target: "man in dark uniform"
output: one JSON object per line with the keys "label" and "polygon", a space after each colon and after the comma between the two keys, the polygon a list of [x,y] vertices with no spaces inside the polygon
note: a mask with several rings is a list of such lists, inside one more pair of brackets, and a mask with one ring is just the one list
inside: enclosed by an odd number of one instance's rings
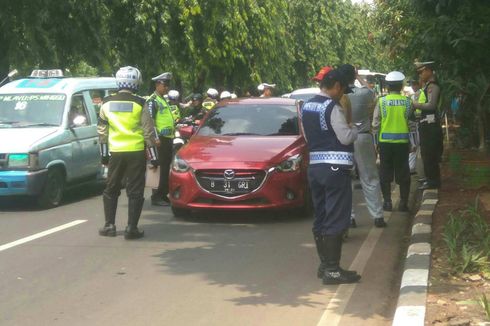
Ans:
{"label": "man in dark uniform", "polygon": [[153,122],[145,106],[145,100],[132,93],[137,90],[141,80],[141,75],[138,69],[130,66],[119,69],[116,75],[116,81],[119,89],[118,93],[109,96],[104,99],[101,107],[98,128],[101,151],[102,164],[108,165],[108,176],[106,186],[103,195],[105,222],[104,226],[98,231],[101,236],[116,236],[115,221],[118,199],[124,178],[126,178],[126,190],[128,198],[128,225],[125,231],[125,239],[134,239],[141,238],[144,232],[139,230],[137,226],[141,213],[144,200],[144,194],[146,163],[147,159],[145,149],[147,148],[152,166],[157,166],[156,137]]}
{"label": "man in dark uniform", "polygon": [[403,73],[397,71],[393,71],[386,75],[385,80],[388,86],[389,94],[378,99],[374,112],[372,125],[375,132],[379,135],[377,138],[379,144],[380,164],[380,179],[381,189],[384,200],[383,209],[386,211],[392,211],[391,190],[391,184],[394,178],[400,189],[400,197],[399,210],[404,212],[408,211],[408,202],[410,187],[410,171],[408,159],[412,141],[410,137],[409,116],[413,121],[413,107],[409,98],[400,94],[405,77]]}
{"label": "man in dark uniform", "polygon": [[350,172],[353,166],[353,143],[357,137],[357,129],[346,122],[345,116],[341,107],[337,102],[342,97],[347,84],[341,73],[337,70],[323,69],[320,84],[321,93],[305,103],[302,108],[302,122],[310,155],[308,173],[309,185],[314,205],[315,219],[313,226],[313,233],[321,263],[318,272],[318,277],[322,279],[324,284],[337,284],[358,282],[360,275],[353,271],[347,271],[340,268],[340,263],[343,232],[349,228],[352,203],[352,193]]}
{"label": "man in dark uniform", "polygon": [[442,128],[440,122],[440,118],[438,114],[438,109],[440,101],[440,88],[435,78],[434,65],[433,61],[426,62],[415,62],[416,68],[421,80],[425,85],[420,90],[418,100],[413,104],[414,108],[420,110],[421,114],[419,124],[420,146],[426,181],[418,188],[422,190],[427,189],[435,189],[440,187],[440,169],[439,164],[441,161],[443,149],[443,139]]}
{"label": "man in dark uniform", "polygon": [[151,201],[152,205],[165,206],[169,206],[168,191],[168,180],[173,150],[173,141],[175,129],[175,123],[171,105],[167,101],[164,97],[168,93],[170,83],[172,76],[171,72],[166,72],[152,78],[155,83],[155,91],[147,100],[147,105],[150,115],[154,120],[155,128],[155,132],[158,136],[160,143],[158,150],[158,155],[160,167],[160,178],[158,188],[153,190]]}

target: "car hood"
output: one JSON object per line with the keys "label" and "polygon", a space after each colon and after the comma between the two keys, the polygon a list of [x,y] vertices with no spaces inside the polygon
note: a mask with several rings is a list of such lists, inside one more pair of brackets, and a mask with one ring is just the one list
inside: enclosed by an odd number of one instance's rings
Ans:
{"label": "car hood", "polygon": [[293,155],[302,151],[305,146],[305,142],[302,136],[231,136],[212,137],[194,135],[191,140],[190,143],[179,151],[178,155],[189,163],[195,168],[218,168],[222,165],[228,168],[239,167],[251,167],[262,168],[272,164],[276,164],[282,161],[287,154]]}
{"label": "car hood", "polygon": [[0,128],[0,139],[3,139],[0,142],[0,153],[27,153],[31,149],[32,145],[36,143],[43,138],[57,131],[59,127],[43,127],[41,128]]}

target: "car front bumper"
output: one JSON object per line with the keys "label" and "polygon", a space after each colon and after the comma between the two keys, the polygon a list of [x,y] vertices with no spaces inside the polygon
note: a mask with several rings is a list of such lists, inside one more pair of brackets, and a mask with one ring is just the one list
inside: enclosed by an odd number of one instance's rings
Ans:
{"label": "car front bumper", "polygon": [[285,209],[301,207],[305,204],[305,196],[307,185],[305,174],[298,171],[285,173],[276,171],[268,174],[265,180],[261,186],[253,192],[231,198],[210,193],[199,186],[193,173],[192,172],[178,173],[171,171],[170,180],[169,196],[173,207],[180,208],[201,210],[205,209],[230,210],[279,209]]}
{"label": "car front bumper", "polygon": [[40,193],[46,181],[47,175],[47,170],[43,170],[31,172],[32,171],[25,171],[9,170],[7,171],[0,171],[0,196],[21,195],[36,195]]}

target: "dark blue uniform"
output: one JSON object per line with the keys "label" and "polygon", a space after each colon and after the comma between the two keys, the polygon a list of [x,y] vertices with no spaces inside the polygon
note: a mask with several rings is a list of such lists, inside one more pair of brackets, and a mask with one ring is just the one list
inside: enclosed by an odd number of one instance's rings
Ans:
{"label": "dark blue uniform", "polygon": [[345,145],[341,143],[334,130],[331,121],[332,112],[336,104],[334,100],[324,95],[317,95],[302,106],[302,122],[310,155],[310,159],[308,171],[308,176],[315,212],[315,219],[312,232],[316,236],[328,236],[340,234],[349,227],[352,202],[352,193],[350,171],[353,166],[353,144]]}

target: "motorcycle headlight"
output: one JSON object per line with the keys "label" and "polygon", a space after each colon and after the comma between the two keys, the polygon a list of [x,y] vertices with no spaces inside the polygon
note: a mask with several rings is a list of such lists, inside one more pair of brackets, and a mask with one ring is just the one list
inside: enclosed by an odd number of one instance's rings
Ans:
{"label": "motorcycle headlight", "polygon": [[175,155],[173,160],[172,163],[172,169],[176,172],[181,172],[179,173],[187,172],[190,168],[190,167],[186,161],[182,159],[177,155]]}
{"label": "motorcycle headlight", "polygon": [[302,157],[299,153],[295,155],[290,157],[282,162],[277,166],[276,165],[276,169],[282,172],[289,172],[296,171],[300,168],[300,164],[302,159]]}

